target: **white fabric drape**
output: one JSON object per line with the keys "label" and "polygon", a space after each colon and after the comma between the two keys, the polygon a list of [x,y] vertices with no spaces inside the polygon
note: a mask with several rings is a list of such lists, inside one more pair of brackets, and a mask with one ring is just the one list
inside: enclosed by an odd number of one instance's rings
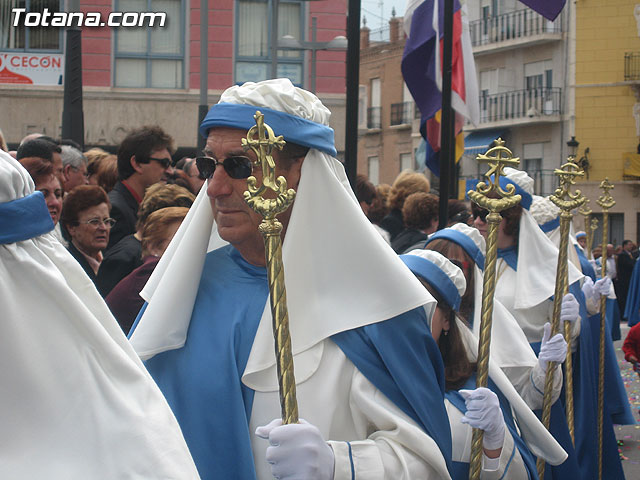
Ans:
{"label": "white fabric drape", "polygon": [[[0,422],[2,426],[2,460],[0,464],[0,478],[15,479],[47,478],[52,479],[198,479],[198,474],[178,425],[161,393],[141,363],[91,281],[73,257],[49,233],[38,237],[0,246],[0,321],[2,328],[0,339],[0,382],[4,386],[0,398]],[[0,152],[0,202],[4,203],[27,195],[34,191],[34,185],[26,170],[4,152]]]}

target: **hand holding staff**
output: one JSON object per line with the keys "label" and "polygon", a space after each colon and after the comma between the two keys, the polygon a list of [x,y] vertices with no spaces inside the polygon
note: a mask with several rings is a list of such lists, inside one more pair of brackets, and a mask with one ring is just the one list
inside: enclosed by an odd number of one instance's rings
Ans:
{"label": "hand holding staff", "polygon": [[[496,146],[488,150],[484,155],[480,154],[476,158],[478,162],[488,163],[491,169],[485,174],[489,183],[479,182],[475,191],[470,190],[467,194],[472,201],[490,212],[487,216],[488,230],[483,287],[481,319],[477,364],[477,387],[486,387],[488,383],[488,367],[490,348],[490,340],[496,279],[497,243],[498,227],[502,218],[499,212],[517,205],[521,199],[521,195],[514,195],[515,187],[510,184],[505,190],[500,187],[499,181],[505,166],[517,166],[520,158],[513,158],[512,152],[504,146],[504,141],[500,138],[495,141]],[[469,479],[476,480],[480,478],[482,463],[482,452],[483,434],[482,430],[474,429],[473,432]],[[497,194],[498,198],[491,197]]]}
{"label": "hand holding staff", "polygon": [[[575,177],[584,175],[583,171],[574,163],[575,157],[570,156],[565,164],[554,172],[559,178],[560,185],[556,190],[554,194],[549,197],[552,202],[561,209],[560,218],[560,239],[553,307],[552,328],[551,336],[556,334],[559,327],[562,300],[568,291],[568,255],[570,222],[573,216],[571,211],[585,204],[587,200],[578,189],[573,195],[570,190],[571,185],[575,185]],[[567,356],[565,362],[565,378],[566,412],[569,430],[573,442],[575,443],[574,424],[573,389],[572,350],[571,346],[572,340],[571,330],[572,322],[564,321],[564,336],[567,343]],[[543,404],[542,422],[548,430],[550,421],[551,397],[552,393],[555,364],[547,366]],[[538,465],[539,477],[544,478],[544,462],[542,461]]]}
{"label": "hand holding staff", "polygon": [[[607,297],[603,295],[600,300],[601,310],[600,336],[599,339],[599,365],[598,390],[598,479],[602,478],[603,419],[604,405],[604,384],[605,366],[604,362],[605,350],[606,301]],[[608,210],[613,207],[616,203],[610,193],[614,187],[607,178],[601,182],[600,187],[603,191],[597,202],[602,209],[603,222],[602,241],[602,254],[601,258],[602,274],[603,279],[606,275],[607,247],[609,221],[608,214]]]}
{"label": "hand holding staff", "polygon": [[[296,191],[287,188],[287,182],[283,176],[275,178],[275,162],[271,154],[273,148],[283,149],[285,142],[282,136],[275,137],[273,130],[265,123],[263,114],[258,110],[254,116],[257,124],[248,131],[246,139],[242,139],[242,145],[245,150],[251,149],[255,152],[262,167],[263,184],[258,187],[256,177],[252,176],[247,179],[248,191],[243,192],[245,200],[253,210],[261,214],[265,218],[258,227],[264,239],[275,345],[276,361],[278,377],[282,420],[283,424],[298,423],[298,412],[294,372],[284,278],[284,272],[280,234],[283,225],[275,218],[277,214],[284,212],[293,202]],[[276,198],[263,198],[268,189],[276,192]]]}

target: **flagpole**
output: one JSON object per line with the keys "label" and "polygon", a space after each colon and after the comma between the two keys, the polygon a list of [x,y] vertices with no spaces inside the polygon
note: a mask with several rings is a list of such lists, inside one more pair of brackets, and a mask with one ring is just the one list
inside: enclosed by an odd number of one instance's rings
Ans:
{"label": "flagpole", "polygon": [[446,228],[448,221],[448,201],[450,194],[450,181],[453,170],[452,160],[452,139],[453,113],[451,105],[452,69],[452,48],[453,26],[453,14],[454,0],[444,0],[444,32],[443,41],[442,90],[441,131],[440,146],[440,168],[439,229]]}

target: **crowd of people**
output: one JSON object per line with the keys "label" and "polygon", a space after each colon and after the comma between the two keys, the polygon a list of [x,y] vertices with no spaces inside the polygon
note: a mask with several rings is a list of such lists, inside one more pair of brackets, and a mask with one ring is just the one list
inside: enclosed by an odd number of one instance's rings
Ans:
{"label": "crowd of people", "polygon": [[[77,478],[134,478],[349,479],[468,479],[473,428],[483,430],[481,478],[538,479],[536,459],[545,460],[547,478],[597,479],[599,456],[608,479],[624,478],[612,425],[634,423],[613,350],[614,317],[638,308],[633,272],[638,250],[630,240],[606,253],[607,277],[596,274],[602,254],[585,252],[580,231],[569,245],[569,293],[560,300],[559,320],[570,326],[571,349],[562,333],[550,334],[559,240],[556,208],[545,198],[534,195],[533,180],[523,170],[505,169],[505,178],[522,197],[521,203],[504,211],[498,235],[498,254],[488,386],[475,388],[482,306],[488,211],[460,200],[449,200],[448,228],[438,230],[438,199],[423,173],[403,171],[391,185],[375,185],[359,174],[353,192],[336,154],[329,111],[316,96],[279,79],[228,88],[203,120],[199,132],[208,140],[202,156],[173,161],[173,138],[156,125],[132,129],[114,155],[36,134],[25,138],[16,152],[0,154],[0,300],[7,310],[0,379],[17,386],[12,396],[2,396],[0,414],[21,454],[0,469],[3,478]],[[293,206],[277,217],[283,226],[282,251],[300,423],[282,423],[264,243],[258,225],[262,218],[244,202],[248,176],[263,177],[254,152],[241,147],[258,109],[286,145],[272,153],[277,175],[297,192]],[[601,298],[607,299],[603,446],[598,445],[598,346]],[[561,365],[569,355],[573,360],[575,433],[570,431],[564,397],[565,373]],[[553,403],[549,430],[539,420],[546,387]],[[45,380],[46,369],[63,370],[72,381],[61,385]],[[51,444],[44,460],[27,461],[27,453]],[[46,353],[45,367],[32,360],[39,347]],[[38,427],[41,438],[32,445],[30,432]],[[544,385],[548,369],[554,369],[553,383]],[[81,420],[66,417],[72,404]]]}

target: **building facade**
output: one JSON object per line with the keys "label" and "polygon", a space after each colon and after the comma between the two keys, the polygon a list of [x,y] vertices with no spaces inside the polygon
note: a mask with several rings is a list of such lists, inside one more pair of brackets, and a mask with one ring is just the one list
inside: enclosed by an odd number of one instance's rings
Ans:
{"label": "building facade", "polygon": [[[601,209],[595,202],[602,192],[599,188],[600,183],[606,176],[615,187],[611,192],[617,204],[610,210],[609,242],[618,245],[626,238],[637,242],[640,238],[640,163],[638,159],[640,136],[640,5],[630,0],[612,0],[605,3],[590,1],[576,2],[575,136],[580,143],[577,156],[587,168],[588,177],[579,182],[579,187],[590,200],[590,208],[597,214]],[[601,243],[601,220],[595,233],[594,244]],[[584,229],[583,219],[575,221],[576,228]]]}
{"label": "building facade", "polygon": [[[82,26],[82,65],[85,136],[85,145],[117,146],[131,128],[147,124],[158,124],[174,137],[177,147],[196,147],[200,77],[200,0],[80,0],[80,9],[86,18],[97,13],[103,21],[113,12],[124,13],[119,21],[136,21],[131,12],[165,13],[165,26],[134,27]],[[53,137],[60,137],[62,117],[65,29],[53,27],[12,26],[12,9],[21,6],[28,12],[63,11],[68,7],[63,0],[8,0],[0,5],[0,126],[9,144],[14,146],[28,133],[42,132]],[[215,103],[224,89],[234,84],[271,78],[271,16],[273,0],[208,0],[208,63],[207,80],[209,105]],[[316,19],[316,37],[318,41],[327,41],[346,32],[346,0],[307,2],[299,0],[280,0],[278,11],[278,38],[288,35],[302,41],[312,38],[312,19]],[[315,84],[319,96],[332,112],[331,126],[335,129],[337,150],[344,151],[345,85],[345,51],[317,51]],[[311,53],[304,50],[278,50],[277,75],[290,78],[294,84],[310,88]]]}
{"label": "building facade", "polygon": [[557,184],[553,170],[562,164],[568,153],[566,143],[571,133],[571,118],[569,68],[571,62],[569,48],[569,30],[572,2],[567,3],[562,13],[553,21],[549,21],[516,0],[469,0],[466,5],[469,17],[471,39],[478,77],[480,109],[479,125],[466,125],[465,154],[461,162],[461,178],[477,178],[487,167],[476,164],[475,155],[485,151],[497,137],[501,137],[521,162],[520,166],[534,178],[536,194],[549,196]]}

